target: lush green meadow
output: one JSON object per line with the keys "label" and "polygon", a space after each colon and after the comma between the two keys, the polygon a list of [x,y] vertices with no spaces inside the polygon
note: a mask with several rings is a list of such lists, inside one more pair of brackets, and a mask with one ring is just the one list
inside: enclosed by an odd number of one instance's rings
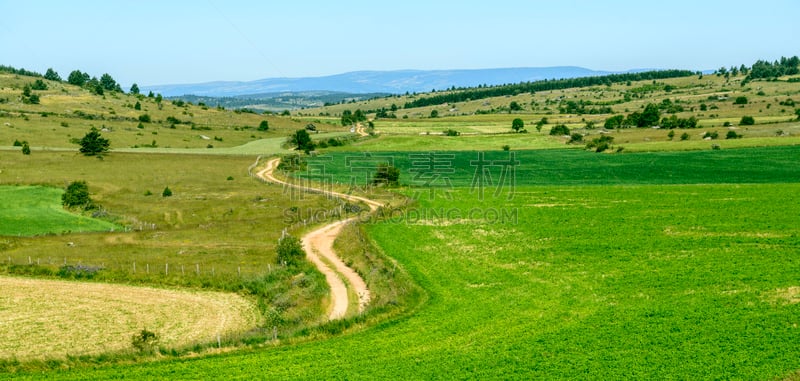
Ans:
{"label": "lush green meadow", "polygon": [[[693,151],[599,154],[582,150],[568,150],[492,151],[382,152],[359,153],[335,152],[309,159],[310,173],[300,174],[319,180],[347,184],[352,180],[363,186],[374,171],[363,167],[381,162],[390,162],[401,170],[400,183],[406,185],[446,188],[463,186],[468,187],[483,177],[483,185],[492,190],[504,183],[503,187],[530,185],[571,185],[749,183],[796,182],[800,179],[800,167],[796,164],[800,156],[800,146]],[[501,180],[504,170],[507,177]],[[484,176],[477,176],[482,169]]]}
{"label": "lush green meadow", "polygon": [[122,227],[109,222],[69,213],[61,205],[62,189],[37,186],[12,187],[4,186],[0,189],[0,205],[4,205],[0,212],[0,235],[13,236],[28,236],[52,233],[106,231],[122,230]]}
{"label": "lush green meadow", "polygon": [[278,379],[385,378],[421,379],[454,378],[753,379],[781,378],[800,368],[796,343],[800,338],[800,289],[796,275],[800,269],[796,256],[800,242],[796,218],[800,209],[787,199],[800,190],[797,184],[727,185],[672,185],[547,186],[518,188],[512,200],[491,198],[481,201],[462,188],[450,199],[421,200],[418,209],[505,209],[516,212],[518,220],[494,221],[481,218],[394,219],[369,225],[367,231],[383,251],[390,253],[427,293],[427,299],[406,316],[349,335],[262,351],[180,361],[21,376],[15,378],[109,379],[120,378],[185,379],[218,375],[233,379],[259,377]]}

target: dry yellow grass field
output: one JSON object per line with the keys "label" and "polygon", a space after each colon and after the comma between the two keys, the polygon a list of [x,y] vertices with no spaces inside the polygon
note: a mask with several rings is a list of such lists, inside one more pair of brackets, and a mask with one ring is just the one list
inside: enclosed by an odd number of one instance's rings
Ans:
{"label": "dry yellow grass field", "polygon": [[132,350],[132,335],[145,328],[160,335],[159,346],[168,348],[215,341],[218,334],[222,337],[244,331],[258,324],[259,315],[254,305],[242,297],[232,293],[171,290],[121,285],[21,278],[0,276],[0,358],[41,359]]}

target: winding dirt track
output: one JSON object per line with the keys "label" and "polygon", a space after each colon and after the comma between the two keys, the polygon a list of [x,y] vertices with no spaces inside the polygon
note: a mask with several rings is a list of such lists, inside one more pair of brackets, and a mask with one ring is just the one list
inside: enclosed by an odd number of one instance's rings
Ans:
{"label": "winding dirt track", "polygon": [[[353,269],[349,267],[338,257],[333,249],[333,242],[345,224],[359,217],[352,217],[325,225],[310,232],[302,237],[302,244],[308,258],[319,270],[325,276],[331,290],[331,304],[329,319],[333,320],[345,317],[350,303],[346,281],[358,296],[358,313],[362,312],[370,300],[370,293],[364,281]],[[311,188],[285,182],[275,177],[274,172],[279,163],[280,158],[275,158],[268,161],[265,168],[257,173],[260,178],[270,182],[307,191],[311,191],[351,201],[366,203],[373,212],[383,205],[367,198]]]}

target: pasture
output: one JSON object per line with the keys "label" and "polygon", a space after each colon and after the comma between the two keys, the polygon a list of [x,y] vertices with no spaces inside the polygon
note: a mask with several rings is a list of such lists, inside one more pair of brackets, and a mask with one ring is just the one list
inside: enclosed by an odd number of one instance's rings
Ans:
{"label": "pasture", "polygon": [[[264,319],[264,334],[272,338],[273,327],[277,327],[280,338],[293,336],[297,330],[318,324],[324,320],[326,286],[323,277],[310,265],[289,269],[276,264],[275,246],[283,228],[293,232],[302,227],[303,212],[309,210],[326,210],[337,206],[335,202],[323,198],[307,197],[294,198],[280,187],[263,184],[249,177],[248,170],[256,158],[243,156],[140,154],[111,153],[101,160],[69,152],[39,152],[26,157],[16,152],[0,151],[0,182],[4,187],[19,184],[44,184],[41,188],[60,194],[59,188],[74,180],[86,180],[93,200],[100,205],[104,218],[124,227],[113,232],[93,233],[62,232],[34,237],[0,236],[0,274],[75,279],[86,281],[146,285],[183,289],[240,293],[253,299]],[[98,270],[90,275],[61,270],[77,266],[91,267]],[[162,190],[168,186],[174,195],[162,198]],[[105,326],[92,327],[102,332]]]}
{"label": "pasture", "polygon": [[[795,164],[800,156],[800,146],[691,151],[630,153],[626,154],[601,154],[574,149],[570,150],[559,149],[522,151],[500,151],[372,152],[361,153],[335,152],[309,159],[309,172],[298,174],[319,181],[348,184],[352,181],[363,187],[374,174],[373,168],[380,162],[389,162],[401,170],[400,183],[404,185],[437,188],[443,191],[452,188],[473,186],[473,182],[482,178],[484,186],[493,190],[501,185],[505,187],[531,185],[596,185],[641,184],[768,183],[797,182],[800,178],[800,166]],[[504,172],[507,177],[500,179]]]}
{"label": "pasture", "polygon": [[20,187],[0,186],[0,205],[4,205],[0,211],[0,236],[30,236],[56,233],[106,231],[122,230],[121,226],[105,221],[70,213],[63,208],[61,202],[62,189],[37,186],[24,186]]}

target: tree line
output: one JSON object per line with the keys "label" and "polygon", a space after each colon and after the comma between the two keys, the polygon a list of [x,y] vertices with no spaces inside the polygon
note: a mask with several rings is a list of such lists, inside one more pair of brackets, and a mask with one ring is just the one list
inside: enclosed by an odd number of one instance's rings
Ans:
{"label": "tree line", "polygon": [[546,80],[488,87],[471,88],[445,94],[440,94],[417,99],[404,105],[404,109],[468,101],[510,95],[515,95],[540,91],[560,90],[569,88],[586,87],[601,85],[609,85],[622,82],[674,78],[691,76],[696,74],[696,72],[685,70],[663,70],[634,73],[614,74],[609,75],[577,78]]}
{"label": "tree line", "polygon": [[[18,69],[10,66],[0,65],[0,72],[39,78],[43,78],[51,81],[64,82],[77,86],[82,87],[97,95],[102,95],[107,91],[112,92],[125,93],[118,82],[109,74],[105,73],[99,78],[78,70],[74,70],[68,75],[66,82],[53,68],[48,68],[44,76],[40,73],[22,68]],[[139,94],[139,87],[135,82],[130,89],[130,93],[135,95]]]}

